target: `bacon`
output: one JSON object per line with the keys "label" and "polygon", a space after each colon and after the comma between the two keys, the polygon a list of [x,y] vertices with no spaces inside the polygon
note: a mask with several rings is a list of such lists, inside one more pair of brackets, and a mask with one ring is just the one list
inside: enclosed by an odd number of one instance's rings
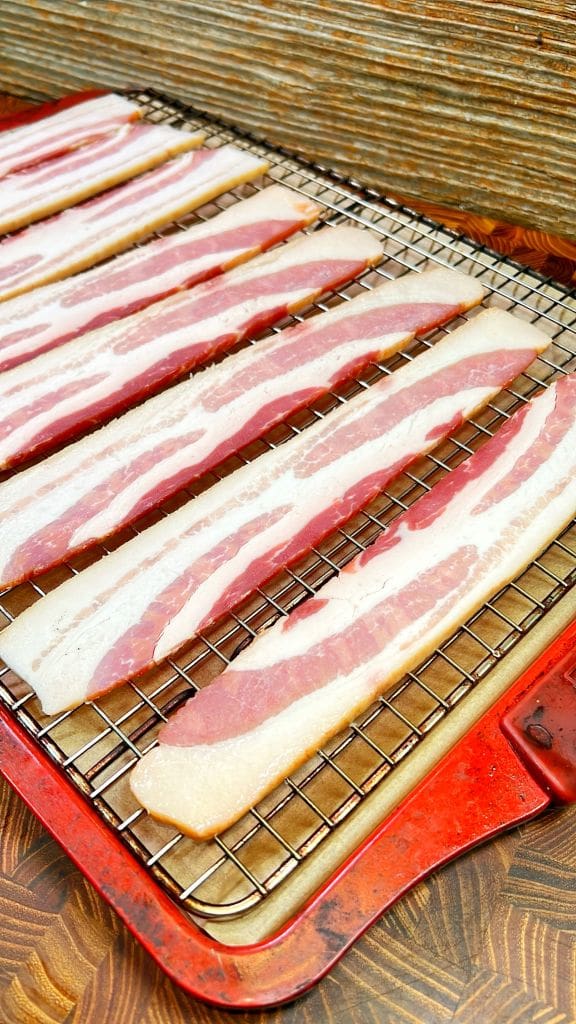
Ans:
{"label": "bacon", "polygon": [[539,330],[499,310],[489,310],[478,317],[287,444],[244,467],[60,587],[27,611],[0,636],[0,656],[36,689],[46,713],[53,714],[102,693],[167,657],[197,632],[205,628],[360,508],[418,455],[431,449],[455,424],[478,409],[527,366],[549,340]]}
{"label": "bacon", "polygon": [[132,773],[131,787],[138,800],[153,814],[201,840],[232,823],[293,770],[431,652],[491,596],[523,570],[576,514],[576,375],[558,382],[511,419],[492,440],[398,519],[378,541],[310,600],[255,641],[215,682],[187,704],[160,731],[160,746],[147,754]]}
{"label": "bacon", "polygon": [[201,149],[180,156],[135,179],[0,242],[0,301],[22,293],[90,266],[105,258],[123,250],[152,231],[187,213],[230,188],[263,174],[268,166],[266,162],[233,146],[225,146],[217,149]]}
{"label": "bacon", "polygon": [[219,215],[186,231],[155,240],[79,276],[48,285],[5,302],[0,312],[0,371],[8,369],[81,334],[133,313],[176,291],[190,287],[222,272],[283,240],[318,217],[321,208],[277,184],[240,203],[235,204]]}
{"label": "bacon", "polygon": [[200,145],[206,134],[201,132],[184,132],[165,125],[127,124],[112,133],[67,154],[7,176],[0,182],[0,232],[11,231],[63,209],[166,161],[173,156]]}
{"label": "bacon", "polygon": [[188,292],[175,294],[136,314],[82,336],[0,375],[0,465],[7,466],[79,433],[82,429],[104,420],[179,375],[276,322],[324,292],[349,280],[381,257],[381,246],[369,233],[354,228],[340,227],[321,231],[280,248]]}
{"label": "bacon", "polygon": [[[0,485],[0,589],[41,572],[137,518],[260,435],[279,420],[357,372],[372,360],[389,356],[421,332],[481,301],[483,289],[475,280],[453,271],[437,268],[386,283],[367,293],[249,348],[152,399],[80,441]],[[256,197],[230,211],[256,202]]]}
{"label": "bacon", "polygon": [[29,166],[34,165],[75,149],[113,131],[123,123],[141,118],[141,110],[137,105],[116,94],[112,93],[89,99],[25,125],[0,133],[0,177]]}

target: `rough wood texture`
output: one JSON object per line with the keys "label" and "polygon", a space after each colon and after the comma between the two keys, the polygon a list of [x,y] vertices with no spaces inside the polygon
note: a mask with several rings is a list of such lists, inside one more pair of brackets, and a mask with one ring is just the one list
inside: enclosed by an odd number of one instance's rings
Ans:
{"label": "rough wood texture", "polygon": [[555,0],[492,2],[469,0],[427,2],[368,0],[201,0],[78,3],[61,0],[4,0],[0,7],[0,88],[38,97],[54,96],[92,83],[118,87],[137,82],[160,88],[376,187],[456,206],[574,237],[576,229],[573,183],[576,164],[576,77],[575,4]]}
{"label": "rough wood texture", "polygon": [[306,996],[286,1008],[258,1013],[233,1013],[215,1010],[194,1001],[172,985],[4,783],[0,782],[0,1018],[4,1024],[275,1024],[368,1024],[530,1024],[571,1024],[576,1017],[575,966],[576,808],[555,812],[460,859],[412,892],[355,945],[334,971]]}

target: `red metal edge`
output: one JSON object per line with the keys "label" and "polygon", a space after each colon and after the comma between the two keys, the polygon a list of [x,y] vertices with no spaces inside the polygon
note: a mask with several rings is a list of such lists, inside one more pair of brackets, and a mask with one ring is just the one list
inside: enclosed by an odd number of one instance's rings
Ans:
{"label": "red metal edge", "polygon": [[236,947],[224,945],[205,935],[165,894],[90,805],[7,712],[0,708],[0,769],[19,794],[170,978],[195,997],[226,1008],[257,1008],[278,1005],[298,997],[324,976],[358,937],[406,891],[447,861],[500,831],[531,818],[550,804],[550,796],[532,778],[499,728],[502,717],[515,700],[575,654],[576,621],[558,637],[510,689],[321,888],[307,904],[273,936],[258,944]]}
{"label": "red metal edge", "polygon": [[[30,106],[0,118],[0,132],[34,122],[90,99],[106,94],[110,90],[94,88],[70,94],[58,99],[51,99],[39,105]],[[30,102],[24,98],[22,102]]]}
{"label": "red metal edge", "polygon": [[527,692],[503,717],[501,725],[502,730],[531,774],[557,803],[576,803],[576,649],[571,656],[559,664],[557,670],[547,675]]}

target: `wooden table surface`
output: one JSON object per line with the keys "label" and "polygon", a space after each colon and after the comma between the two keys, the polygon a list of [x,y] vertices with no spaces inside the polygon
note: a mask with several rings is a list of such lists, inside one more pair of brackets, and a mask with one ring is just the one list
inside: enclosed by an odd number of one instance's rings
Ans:
{"label": "wooden table surface", "polygon": [[[576,808],[556,810],[470,853],[413,890],[355,945],[325,980],[299,1001],[282,1009],[251,1013],[221,1012],[192,1000],[170,983],[71,862],[6,785],[0,781],[0,1024],[181,1024],[267,1021],[354,1024],[567,1024],[576,1020]],[[427,214],[566,283],[576,283],[576,245],[549,235],[426,204],[417,204]],[[0,115],[23,105],[21,101],[0,97]]]}

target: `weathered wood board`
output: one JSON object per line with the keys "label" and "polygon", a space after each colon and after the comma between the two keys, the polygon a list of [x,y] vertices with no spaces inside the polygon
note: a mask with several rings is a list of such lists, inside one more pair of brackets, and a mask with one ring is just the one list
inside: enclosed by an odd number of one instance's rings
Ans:
{"label": "weathered wood board", "polygon": [[136,83],[155,86],[377,188],[463,208],[575,237],[576,105],[576,4],[556,0],[523,2],[375,0],[133,0],[77,3],[63,0],[2,0],[0,7],[0,89],[42,99],[91,84],[118,87]]}
{"label": "weathered wood board", "polygon": [[180,991],[156,965],[9,788],[0,779],[0,929],[0,1018],[4,1024],[319,1024],[573,1024],[576,1017],[575,846],[576,808],[553,812],[480,848],[420,885],[376,924],[318,986],[293,1004],[277,1010],[234,1012],[205,1007]]}

